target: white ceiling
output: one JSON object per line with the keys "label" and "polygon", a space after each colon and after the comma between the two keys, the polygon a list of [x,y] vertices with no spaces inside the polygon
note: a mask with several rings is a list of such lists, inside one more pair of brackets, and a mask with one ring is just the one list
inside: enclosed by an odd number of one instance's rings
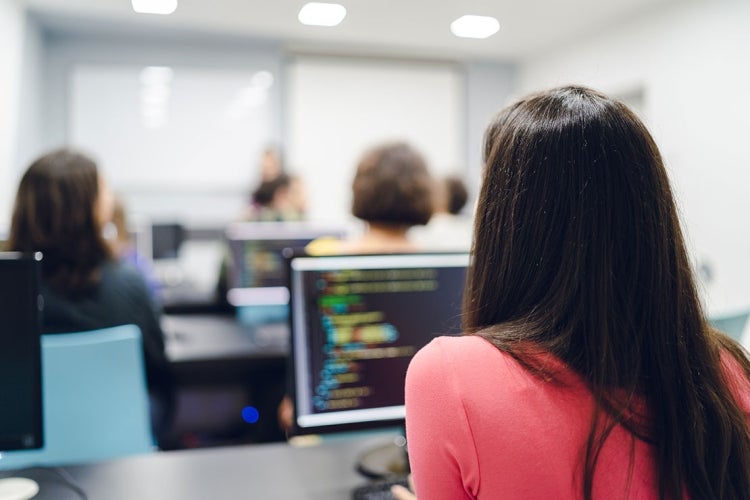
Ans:
{"label": "white ceiling", "polygon": [[[133,12],[129,0],[26,0],[27,4],[46,21],[54,23],[57,19],[73,20],[77,26],[116,25],[123,29],[152,29],[159,32],[188,30],[201,33],[279,39],[289,51],[311,51],[409,55],[445,58],[485,58],[511,61],[544,51],[577,38],[611,28],[622,22],[645,16],[668,5],[683,4],[686,0],[325,0],[341,2],[347,9],[347,16],[340,26],[332,28],[303,26],[297,20],[297,13],[306,0],[179,0],[178,10],[170,16],[141,15]],[[464,14],[492,15],[499,20],[501,27],[497,34],[486,40],[457,39],[449,31],[450,22]]]}

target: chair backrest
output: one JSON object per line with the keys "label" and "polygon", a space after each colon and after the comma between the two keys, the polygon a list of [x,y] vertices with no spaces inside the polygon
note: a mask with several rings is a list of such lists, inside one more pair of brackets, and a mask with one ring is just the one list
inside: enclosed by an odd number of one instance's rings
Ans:
{"label": "chair backrest", "polygon": [[709,323],[715,328],[725,333],[737,341],[741,341],[745,330],[750,312],[745,312],[737,314],[713,317],[709,318]]}
{"label": "chair backrest", "polygon": [[44,446],[39,450],[8,452],[0,460],[0,469],[17,468],[38,465],[60,465],[97,461],[153,451],[154,447],[150,424],[148,392],[146,387],[141,332],[136,325],[126,325],[106,329],[76,333],[42,335],[42,363]]}

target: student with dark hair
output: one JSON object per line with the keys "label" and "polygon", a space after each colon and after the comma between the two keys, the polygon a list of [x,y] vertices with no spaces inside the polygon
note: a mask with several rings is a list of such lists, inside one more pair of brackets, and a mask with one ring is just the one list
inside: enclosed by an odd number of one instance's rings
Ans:
{"label": "student with dark hair", "polygon": [[442,179],[443,190],[444,194],[444,211],[452,215],[459,215],[468,201],[468,191],[464,182],[461,178],[454,176],[449,176]]}
{"label": "student with dark hair", "polygon": [[410,237],[426,250],[445,251],[468,251],[471,245],[472,227],[472,220],[470,216],[460,215],[468,200],[468,191],[465,184],[461,178],[456,176],[448,176],[438,179],[433,186],[433,199],[434,213],[428,224],[423,227],[414,227],[410,232]]}
{"label": "student with dark hair", "polygon": [[352,185],[352,215],[370,224],[376,224],[398,227],[427,224],[432,213],[432,202],[430,198],[430,177],[425,160],[418,152],[406,143],[390,143],[373,148],[365,153],[358,165]]}
{"label": "student with dark hair", "polygon": [[129,233],[127,212],[124,201],[120,196],[115,196],[113,200],[112,218],[111,222],[115,232],[112,238],[108,240],[116,257],[124,263],[130,265],[138,271],[143,278],[151,294],[153,300],[158,303],[160,302],[159,292],[161,285],[149,260],[139,252]]}
{"label": "student with dark hair", "polygon": [[250,206],[245,216],[245,220],[260,221],[277,221],[300,220],[304,217],[306,209],[304,187],[301,179],[281,172],[277,177],[262,182],[253,192]]}
{"label": "student with dark hair", "polygon": [[312,242],[308,247],[308,252],[317,254],[399,252],[406,252],[418,249],[408,236],[408,230],[414,226],[427,224],[433,212],[432,181],[425,160],[417,151],[406,143],[398,142],[380,145],[366,152],[359,163],[352,184],[352,214],[367,224],[364,233],[355,239],[343,241],[327,239]]}
{"label": "student with dark hair", "polygon": [[[417,494],[421,499],[502,498],[583,498],[738,499],[750,497],[750,363],[738,343],[707,326],[696,289],[666,171],[654,140],[635,114],[621,103],[584,87],[566,87],[528,96],[501,112],[486,132],[484,177],[477,207],[472,259],[465,291],[464,316],[465,336],[438,338],[420,351],[410,363],[406,384],[407,438]],[[397,489],[398,498],[409,498],[404,489]]]}
{"label": "student with dark hair", "polygon": [[39,157],[24,173],[17,191],[8,245],[10,250],[25,252],[42,252],[42,292],[45,304],[43,315],[43,333],[62,333],[98,329],[126,324],[136,324],[142,332],[147,380],[150,390],[167,406],[171,400],[172,379],[164,351],[164,341],[158,315],[145,282],[136,270],[120,263],[102,234],[104,225],[112,219],[113,197],[93,160],[81,154],[64,148]]}

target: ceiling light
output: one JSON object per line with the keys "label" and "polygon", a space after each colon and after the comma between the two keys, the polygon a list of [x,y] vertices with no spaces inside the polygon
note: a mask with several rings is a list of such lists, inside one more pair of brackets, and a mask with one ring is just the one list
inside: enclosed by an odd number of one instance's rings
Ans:
{"label": "ceiling light", "polygon": [[499,29],[499,21],[493,17],[472,15],[465,15],[451,22],[450,28],[452,33],[457,37],[481,39],[490,37],[496,33]]}
{"label": "ceiling light", "polygon": [[168,15],[173,13],[177,7],[177,0],[131,0],[133,9],[136,13]]}
{"label": "ceiling light", "polygon": [[321,26],[335,26],[342,22],[346,14],[346,10],[344,6],[339,4],[311,2],[304,5],[298,14],[298,18],[301,23],[306,25]]}

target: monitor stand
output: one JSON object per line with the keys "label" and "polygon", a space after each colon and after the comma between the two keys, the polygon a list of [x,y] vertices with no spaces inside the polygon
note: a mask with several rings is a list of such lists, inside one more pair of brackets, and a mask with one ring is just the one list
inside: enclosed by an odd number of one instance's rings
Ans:
{"label": "monitor stand", "polygon": [[36,481],[26,478],[18,477],[0,478],[0,499],[7,500],[27,500],[32,498],[39,492],[39,487]]}
{"label": "monitor stand", "polygon": [[362,475],[371,479],[383,479],[395,476],[404,476],[408,475],[410,471],[406,445],[406,440],[402,435],[394,437],[390,442],[369,449],[362,453],[358,459],[356,465],[356,470]]}

